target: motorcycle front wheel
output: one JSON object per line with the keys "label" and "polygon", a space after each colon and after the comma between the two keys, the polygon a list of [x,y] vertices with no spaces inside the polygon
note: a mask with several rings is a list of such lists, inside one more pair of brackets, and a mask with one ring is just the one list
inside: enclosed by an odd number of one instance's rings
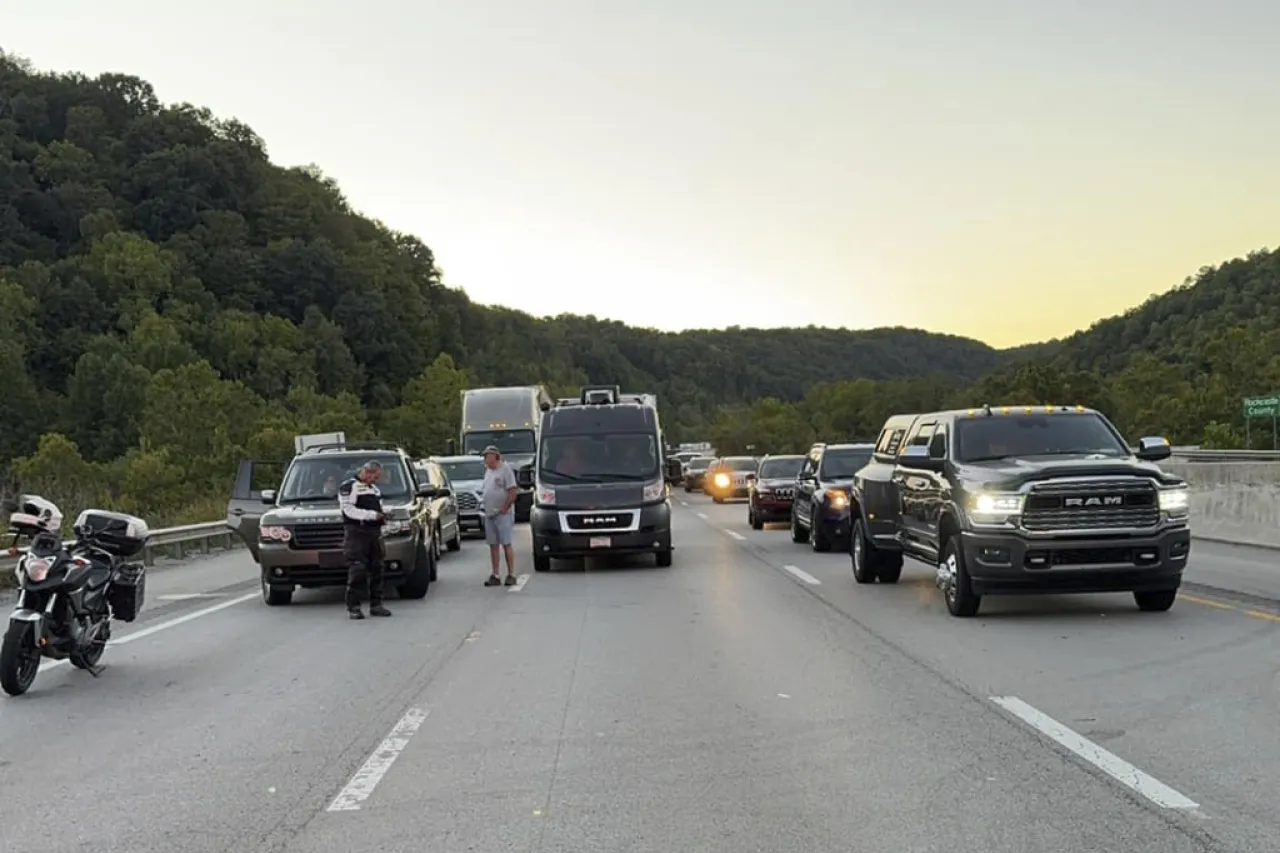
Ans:
{"label": "motorcycle front wheel", "polygon": [[10,696],[19,696],[28,691],[36,678],[41,660],[41,654],[35,644],[33,625],[25,622],[10,622],[0,647],[0,687]]}

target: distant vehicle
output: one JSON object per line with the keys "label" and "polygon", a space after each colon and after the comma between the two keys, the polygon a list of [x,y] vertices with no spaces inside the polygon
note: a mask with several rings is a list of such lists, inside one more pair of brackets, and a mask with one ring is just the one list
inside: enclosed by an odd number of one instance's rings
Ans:
{"label": "distant vehicle", "polygon": [[[662,452],[662,435],[656,407],[648,402],[652,395],[596,394],[597,388],[588,388],[574,405],[557,406],[544,416],[535,468],[520,471],[522,481],[536,490],[530,519],[535,571],[549,571],[552,558],[577,558],[593,555],[653,553],[660,568],[672,565],[671,509]],[[667,471],[674,471],[680,463],[667,459]]]}
{"label": "distant vehicle", "polygon": [[768,523],[790,520],[797,483],[797,477],[807,458],[803,455],[767,455],[761,461],[755,477],[749,484],[748,522],[753,529],[760,530]]}
{"label": "distant vehicle", "polygon": [[[470,389],[463,392],[460,446],[462,455],[480,455],[487,446],[496,446],[502,453],[505,462],[515,470],[531,465],[537,448],[540,423],[544,413],[552,408],[552,400],[545,388],[540,386],[502,387]],[[533,493],[522,489],[515,506],[516,521],[528,521]]]}
{"label": "distant vehicle", "polygon": [[848,540],[851,525],[849,492],[856,473],[872,459],[874,443],[820,444],[813,445],[799,474],[791,514],[791,533],[793,541],[799,543],[808,542],[815,551],[827,551],[837,544],[843,549]]}
{"label": "distant vehicle", "polygon": [[932,566],[948,610],[955,617],[974,617],[985,594],[1131,592],[1140,611],[1166,611],[1174,605],[1191,549],[1188,485],[1183,479],[1163,472],[1155,463],[1172,455],[1169,442],[1161,437],[1141,438],[1136,453],[1103,414],[1084,407],[1056,406],[982,407],[978,409],[897,415],[887,420],[876,443],[873,461],[858,472],[852,492],[851,562],[857,583],[897,583],[907,556]]}
{"label": "distant vehicle", "polygon": [[697,456],[691,459],[683,465],[682,473],[685,492],[704,491],[705,478],[709,468],[714,462],[714,458]]}
{"label": "distant vehicle", "polygon": [[708,468],[704,488],[717,504],[729,499],[739,499],[747,497],[751,480],[755,477],[759,464],[759,458],[752,456],[731,456],[718,459]]}
{"label": "distant vehicle", "polygon": [[432,457],[448,478],[456,502],[460,529],[465,532],[477,532],[483,534],[484,528],[484,516],[481,504],[484,473],[486,469],[482,458],[475,456],[454,456]]}
{"label": "distant vehicle", "polygon": [[448,477],[434,457],[413,462],[417,485],[435,490],[436,496],[429,500],[429,515],[434,528],[432,539],[435,547],[435,556],[437,560],[442,556],[442,548],[452,552],[460,551],[462,531],[456,493]]}
{"label": "distant vehicle", "polygon": [[418,484],[410,458],[400,447],[388,442],[345,443],[310,447],[287,464],[258,460],[241,462],[228,506],[227,525],[242,538],[259,567],[263,601],[272,607],[290,604],[296,587],[307,589],[346,585],[348,562],[343,552],[344,528],[337,497],[338,485],[352,477],[367,460],[382,464],[382,478],[378,485],[387,517],[383,527],[385,581],[388,587],[396,588],[401,598],[422,599],[436,577],[438,546],[432,504],[437,498],[448,497],[448,491]]}

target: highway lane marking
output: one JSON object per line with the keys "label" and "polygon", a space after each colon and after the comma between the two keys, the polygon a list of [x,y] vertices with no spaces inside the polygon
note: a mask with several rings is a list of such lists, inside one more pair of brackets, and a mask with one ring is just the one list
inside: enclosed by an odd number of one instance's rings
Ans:
{"label": "highway lane marking", "polygon": [[512,593],[521,591],[529,581],[530,575],[526,573],[518,575],[516,584],[508,588],[507,592]]}
{"label": "highway lane marking", "polygon": [[172,601],[180,601],[207,598],[220,598],[224,595],[220,593],[190,593],[186,594],[174,594],[157,596],[157,600]]}
{"label": "highway lane marking", "polygon": [[706,519],[708,518],[707,514],[706,514],[702,512],[696,512],[697,516],[701,519],[707,520]]}
{"label": "highway lane marking", "polygon": [[745,541],[747,537],[737,532],[732,530],[724,529],[724,532],[730,536],[740,541]]}
{"label": "highway lane marking", "polygon": [[820,585],[821,581],[815,577],[793,565],[788,564],[782,567],[785,571],[805,583],[812,585]]}
{"label": "highway lane marking", "polygon": [[1184,601],[1221,610],[1238,612],[1251,618],[1280,623],[1280,613],[1271,612],[1241,607],[1228,603],[1185,593],[1179,592],[1178,599]]}
{"label": "highway lane marking", "polygon": [[680,505],[683,506],[687,507],[689,505],[687,501],[683,500],[680,500]]}
{"label": "highway lane marking", "polygon": [[395,725],[390,732],[352,777],[327,808],[327,812],[358,811],[390,769],[429,714],[427,709],[410,708]]}
{"label": "highway lane marking", "polygon": [[990,697],[992,702],[1114,779],[1162,808],[1185,810],[1199,809],[1199,804],[1016,697]]}
{"label": "highway lane marking", "polygon": [[[256,591],[162,622],[108,641],[108,648],[129,643],[138,640],[234,606],[260,597],[261,593]],[[50,669],[70,664],[68,659],[48,660],[41,663],[38,672],[44,672]]]}

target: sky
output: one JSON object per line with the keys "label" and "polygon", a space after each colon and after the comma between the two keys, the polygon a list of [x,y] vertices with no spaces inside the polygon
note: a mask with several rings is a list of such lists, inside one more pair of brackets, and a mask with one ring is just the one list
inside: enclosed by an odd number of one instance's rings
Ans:
{"label": "sky", "polygon": [[1200,268],[1280,243],[1280,52],[1274,49],[1280,5],[1262,0],[1024,0],[464,0],[220,0],[215,4],[168,0],[0,0],[0,46],[45,70],[131,73],[152,82],[163,101],[195,103],[251,125],[280,165],[316,164],[339,183],[353,207],[431,245],[448,282],[476,300],[545,315],[572,311],[665,329],[816,325],[858,328],[901,325],[969,336],[1003,347],[1066,335],[1177,285]]}

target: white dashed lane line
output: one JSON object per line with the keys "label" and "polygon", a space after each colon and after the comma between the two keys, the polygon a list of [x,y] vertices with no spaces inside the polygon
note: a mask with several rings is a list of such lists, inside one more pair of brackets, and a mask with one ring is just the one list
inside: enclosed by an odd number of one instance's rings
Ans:
{"label": "white dashed lane line", "polygon": [[358,811],[390,769],[429,714],[428,709],[410,708],[339,793],[327,808],[327,812]]}
{"label": "white dashed lane line", "polygon": [[1199,804],[1018,698],[1013,696],[991,697],[991,701],[1072,753],[1158,806],[1164,808],[1190,811],[1199,809]]}
{"label": "white dashed lane line", "polygon": [[806,572],[793,565],[784,565],[783,570],[803,582],[810,585],[821,585],[820,580]]}
{"label": "white dashed lane line", "polygon": [[746,537],[736,531],[725,529],[724,532],[731,537],[737,540],[741,541],[745,541]]}

